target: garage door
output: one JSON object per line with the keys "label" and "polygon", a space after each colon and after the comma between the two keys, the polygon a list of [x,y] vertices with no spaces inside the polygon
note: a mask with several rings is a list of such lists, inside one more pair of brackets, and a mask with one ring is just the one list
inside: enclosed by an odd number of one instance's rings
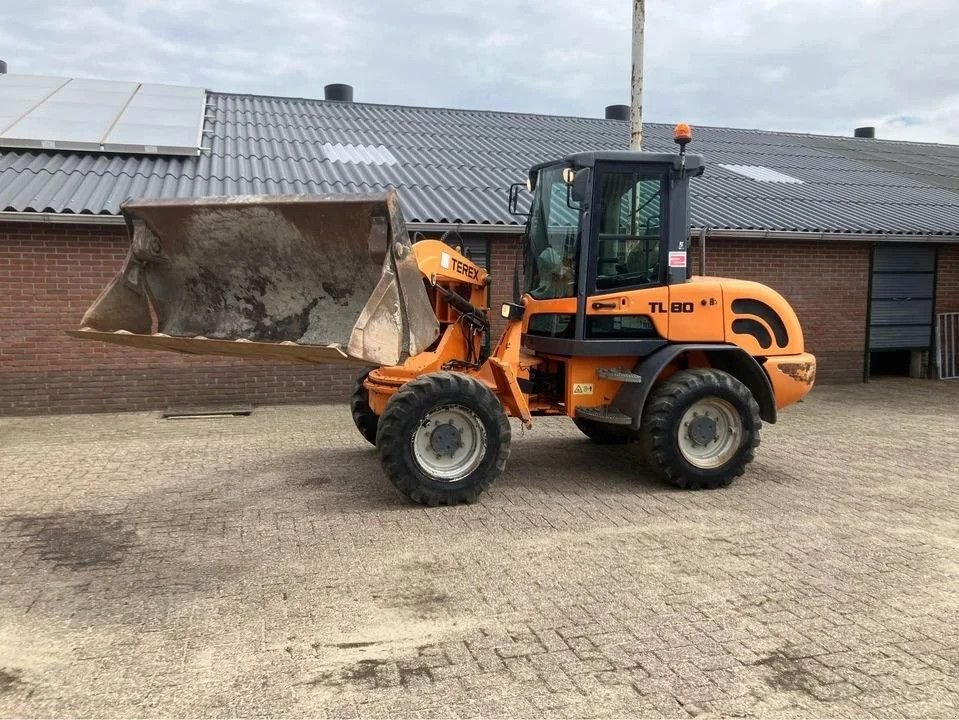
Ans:
{"label": "garage door", "polygon": [[932,246],[875,246],[873,253],[869,323],[869,350],[908,350],[929,348],[933,318],[936,252]]}
{"label": "garage door", "polygon": [[468,237],[464,239],[464,247],[465,253],[475,264],[489,271],[489,241],[486,239],[474,239]]}

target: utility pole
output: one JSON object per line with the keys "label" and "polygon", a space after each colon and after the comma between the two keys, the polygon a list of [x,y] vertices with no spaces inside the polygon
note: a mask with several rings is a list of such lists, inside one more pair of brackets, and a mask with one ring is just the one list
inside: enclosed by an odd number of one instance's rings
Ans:
{"label": "utility pole", "polygon": [[642,148],[643,120],[643,73],[644,49],[645,0],[634,0],[633,5],[632,65],[631,90],[630,135],[630,150],[639,152]]}

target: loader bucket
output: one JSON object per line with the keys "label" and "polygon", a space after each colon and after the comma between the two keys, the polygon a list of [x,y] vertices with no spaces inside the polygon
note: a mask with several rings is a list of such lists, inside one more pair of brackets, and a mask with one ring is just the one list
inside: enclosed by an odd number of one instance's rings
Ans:
{"label": "loader bucket", "polygon": [[312,196],[255,196],[126,202],[122,208],[131,236],[131,247],[124,266],[87,311],[73,336],[136,347],[202,354],[315,362],[359,362],[376,365],[394,365],[426,349],[437,338],[440,329],[414,257],[395,190],[384,194]]}

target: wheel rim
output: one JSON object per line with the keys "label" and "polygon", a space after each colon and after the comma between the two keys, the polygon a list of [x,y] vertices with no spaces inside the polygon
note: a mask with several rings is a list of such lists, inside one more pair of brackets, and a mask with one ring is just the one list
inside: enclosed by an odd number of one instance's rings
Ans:
{"label": "wheel rim", "polygon": [[479,467],[486,453],[487,439],[485,428],[480,418],[470,409],[457,405],[448,405],[433,410],[421,420],[412,438],[412,449],[415,462],[424,473],[441,482],[453,482],[463,479]]}
{"label": "wheel rim", "polygon": [[698,401],[688,408],[681,419],[678,430],[678,446],[685,460],[696,467],[703,469],[712,469],[722,466],[732,458],[741,446],[743,435],[743,425],[741,417],[732,404],[722,398],[708,397]]}

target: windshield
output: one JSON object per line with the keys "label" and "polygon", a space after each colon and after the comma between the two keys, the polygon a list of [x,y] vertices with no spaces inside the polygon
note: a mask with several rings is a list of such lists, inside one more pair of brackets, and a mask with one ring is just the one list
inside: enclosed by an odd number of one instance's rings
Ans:
{"label": "windshield", "polygon": [[537,300],[575,296],[579,239],[579,210],[571,208],[567,202],[568,194],[567,186],[562,177],[563,165],[556,165],[540,170],[532,204],[529,235],[526,251],[526,292]]}

